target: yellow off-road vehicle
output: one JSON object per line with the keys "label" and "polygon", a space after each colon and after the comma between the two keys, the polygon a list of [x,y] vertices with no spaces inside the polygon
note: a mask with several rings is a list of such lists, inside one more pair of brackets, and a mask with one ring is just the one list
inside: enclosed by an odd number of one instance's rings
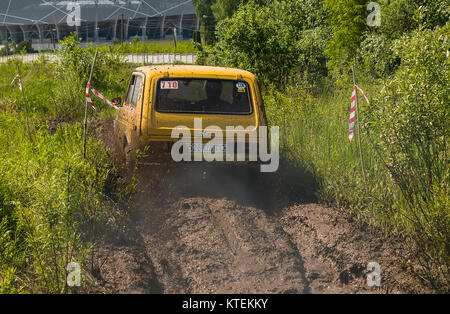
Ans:
{"label": "yellow off-road vehicle", "polygon": [[[267,127],[267,122],[260,91],[256,78],[252,73],[238,69],[218,67],[179,65],[175,66],[146,66],[135,69],[132,73],[125,100],[115,99],[121,105],[114,123],[114,129],[118,150],[127,163],[133,163],[136,149],[148,147],[150,152],[159,152],[173,153],[175,143],[180,141],[180,136],[184,134],[183,145],[177,148],[178,152],[194,156],[206,151],[218,154],[237,156],[238,147],[244,147],[246,157],[251,146],[259,141],[258,131],[262,126]],[[235,127],[232,142],[229,138],[225,142],[226,129]],[[218,136],[217,129],[223,130],[223,140]],[[257,136],[250,136],[249,132],[254,132]],[[224,157],[225,162],[231,160]]]}

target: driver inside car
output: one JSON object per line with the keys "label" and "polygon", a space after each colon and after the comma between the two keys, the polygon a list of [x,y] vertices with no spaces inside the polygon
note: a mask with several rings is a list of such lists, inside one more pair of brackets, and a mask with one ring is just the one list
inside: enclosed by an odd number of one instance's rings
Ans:
{"label": "driver inside car", "polygon": [[197,103],[201,106],[201,112],[221,112],[231,104],[221,99],[222,89],[222,82],[218,80],[205,80],[203,88],[205,92],[207,98]]}

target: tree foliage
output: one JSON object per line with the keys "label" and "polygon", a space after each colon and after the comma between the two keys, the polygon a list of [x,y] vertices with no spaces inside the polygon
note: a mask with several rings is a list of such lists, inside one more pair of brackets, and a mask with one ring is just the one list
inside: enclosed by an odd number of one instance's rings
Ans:
{"label": "tree foliage", "polygon": [[332,29],[333,37],[327,46],[327,52],[331,68],[332,67],[342,67],[356,57],[356,52],[362,39],[362,34],[366,27],[366,13],[365,0],[324,0],[325,8],[329,15],[329,23]]}
{"label": "tree foliage", "polygon": [[[193,3],[196,9],[197,15],[201,22],[201,30],[203,34],[203,39],[207,44],[211,44],[219,39],[220,34],[215,35],[217,23],[225,19],[230,17],[238,10],[240,6],[244,5],[250,1],[250,0],[193,0]],[[270,3],[274,0],[251,0],[253,3],[260,5],[265,5]]]}
{"label": "tree foliage", "polygon": [[[404,34],[412,31],[421,25],[425,28],[432,29],[436,27],[444,26],[448,20],[450,9],[447,1],[433,0],[399,0],[395,1],[385,0],[380,0],[382,21],[379,29],[373,29],[373,31],[383,34],[389,38],[394,39],[398,39]],[[416,13],[419,9],[421,13],[419,17]]]}
{"label": "tree foliage", "polygon": [[372,113],[370,127],[389,173],[401,193],[401,197],[404,201],[405,214],[411,222],[414,236],[420,247],[427,253],[422,256],[423,264],[428,271],[426,276],[429,281],[436,284],[437,278],[448,278],[444,285],[449,285],[450,230],[449,199],[450,167],[449,145],[450,123],[450,64],[448,56],[449,38],[449,25],[433,31],[420,28],[409,35],[403,36],[394,49],[403,62],[398,70],[387,82],[371,108]]}
{"label": "tree foliage", "polygon": [[226,18],[231,17],[236,10],[237,10],[239,6],[249,1],[247,0],[217,0],[211,7],[213,14],[218,21],[223,20]]}
{"label": "tree foliage", "polygon": [[430,29],[443,26],[448,22],[450,9],[446,1],[432,0],[383,0],[377,1],[380,5],[381,25],[371,28],[367,24],[367,18],[370,12],[366,10],[369,0],[323,0],[329,17],[328,23],[332,29],[333,37],[327,46],[327,54],[330,68],[340,69],[344,68],[356,58],[365,59],[366,66],[371,72],[384,75],[392,73],[399,62],[393,54],[392,48],[394,41],[403,35],[411,32],[421,26]]}
{"label": "tree foliage", "polygon": [[296,72],[323,73],[325,62],[324,49],[328,32],[322,25],[325,17],[319,0],[303,1],[298,0],[289,2],[281,1],[275,1],[267,5],[260,5],[252,1],[238,9],[232,17],[224,20],[218,24],[221,40],[211,53],[210,63],[238,67],[254,72],[264,81],[271,81],[278,86],[286,85],[291,74]]}

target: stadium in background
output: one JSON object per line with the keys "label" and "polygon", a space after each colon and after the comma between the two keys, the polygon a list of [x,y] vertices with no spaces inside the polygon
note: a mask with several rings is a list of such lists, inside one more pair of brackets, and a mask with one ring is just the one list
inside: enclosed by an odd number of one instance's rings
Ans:
{"label": "stadium in background", "polygon": [[[50,0],[1,0],[0,5],[0,42],[11,41],[18,43],[25,40],[31,41],[35,49],[46,48],[50,48],[65,37],[76,31],[83,42],[101,43],[110,42],[114,39],[128,41],[137,36],[142,40],[163,40],[167,38],[172,38],[175,31],[178,39],[191,39],[194,31],[199,29],[199,24],[192,1],[180,0],[74,0],[70,1]],[[75,15],[74,5],[78,6],[79,22],[74,24]]]}

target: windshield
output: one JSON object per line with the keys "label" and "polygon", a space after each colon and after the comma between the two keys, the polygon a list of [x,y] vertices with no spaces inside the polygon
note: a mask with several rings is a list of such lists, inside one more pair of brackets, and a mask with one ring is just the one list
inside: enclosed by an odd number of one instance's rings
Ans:
{"label": "windshield", "polygon": [[156,111],[161,112],[184,113],[219,114],[251,114],[252,110],[249,86],[245,81],[237,80],[205,79],[185,78],[164,78],[157,81]]}

